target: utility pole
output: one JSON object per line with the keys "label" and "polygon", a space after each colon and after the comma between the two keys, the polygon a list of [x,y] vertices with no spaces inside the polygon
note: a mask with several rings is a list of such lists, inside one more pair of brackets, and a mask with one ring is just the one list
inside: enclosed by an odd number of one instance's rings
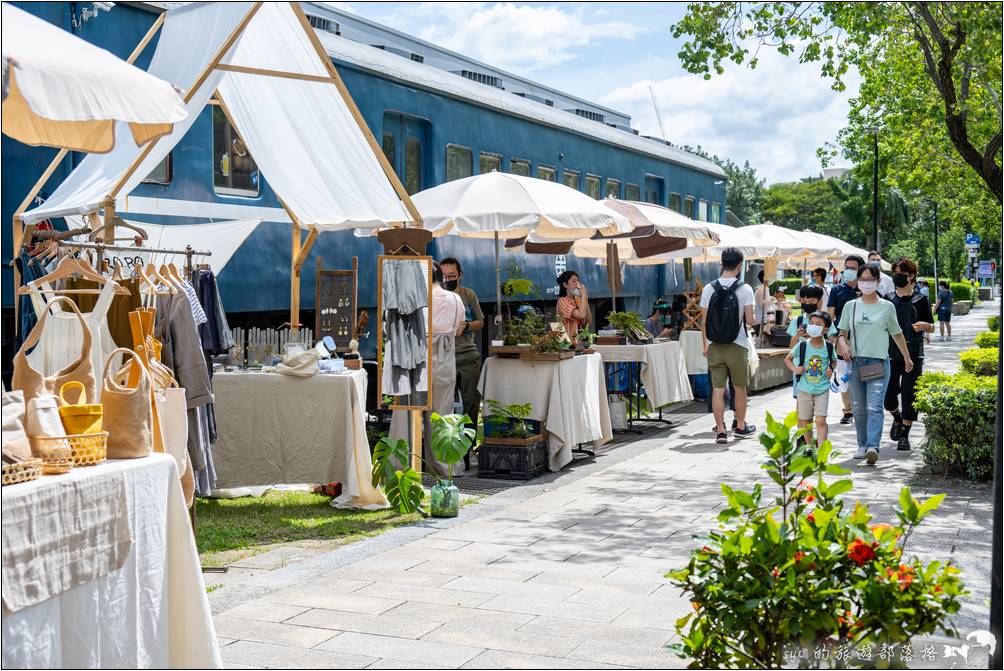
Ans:
{"label": "utility pole", "polygon": [[933,218],[934,240],[934,274],[935,286],[931,288],[937,296],[939,278],[938,273],[938,245],[939,231],[937,211],[937,202],[933,202]]}
{"label": "utility pole", "polygon": [[873,193],[872,216],[873,240],[873,248],[877,251],[881,252],[881,247],[879,239],[879,223],[878,164],[879,160],[878,139],[878,129],[873,129]]}

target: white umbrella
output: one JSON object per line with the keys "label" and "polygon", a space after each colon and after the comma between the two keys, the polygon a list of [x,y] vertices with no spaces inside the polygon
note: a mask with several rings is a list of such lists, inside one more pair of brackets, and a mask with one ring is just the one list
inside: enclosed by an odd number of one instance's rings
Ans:
{"label": "white umbrella", "polygon": [[706,259],[715,259],[720,258],[723,251],[728,248],[735,248],[743,254],[746,259],[766,258],[778,255],[776,246],[746,232],[747,227],[734,227],[726,225],[706,222],[699,223],[720,239],[718,243],[710,246],[688,245],[686,248],[646,258],[630,259],[626,262],[630,265],[658,265],[679,259],[692,258],[700,256]]}
{"label": "white umbrella", "polygon": [[114,126],[116,121],[128,122],[135,142],[139,145],[171,132],[173,124],[187,117],[186,105],[172,85],[53,25],[5,2],[2,6],[3,133],[26,144],[51,146],[95,153],[109,152],[114,144]]}
{"label": "white umbrella", "polygon": [[790,261],[802,261],[813,258],[833,256],[840,254],[840,248],[825,237],[811,232],[799,231],[768,223],[746,226],[742,230],[746,233],[754,236],[766,243],[772,243],[776,248],[776,255],[786,258]]}

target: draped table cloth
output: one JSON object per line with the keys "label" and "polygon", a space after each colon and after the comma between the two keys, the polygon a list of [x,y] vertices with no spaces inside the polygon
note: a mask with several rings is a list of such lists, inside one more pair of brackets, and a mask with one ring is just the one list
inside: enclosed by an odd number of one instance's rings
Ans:
{"label": "draped table cloth", "polygon": [[[3,535],[19,535],[9,524],[28,525],[43,530],[46,521],[5,514],[7,510],[30,510],[22,504],[30,500],[34,510],[48,510],[45,499],[73,500],[74,491],[85,490],[95,480],[120,482],[124,493],[123,510],[132,544],[119,568],[107,565],[97,578],[76,585],[9,613],[5,607],[2,620],[2,666],[8,668],[221,668],[221,659],[192,530],[174,459],[170,455],[156,453],[142,459],[109,461],[96,466],[76,468],[64,475],[45,476],[35,481],[2,487]],[[94,539],[72,527],[65,527],[67,542],[87,546]],[[5,546],[5,569],[9,554]]]}
{"label": "draped table cloth", "polygon": [[679,344],[681,345],[686,368],[688,375],[696,375],[708,373],[708,368],[707,359],[704,355],[703,348],[703,337],[700,330],[683,330],[680,335]]}
{"label": "draped table cloth", "polygon": [[594,346],[604,363],[631,362],[641,363],[640,378],[653,408],[658,408],[671,403],[694,400],[690,386],[682,348],[679,342],[666,341],[649,344]]}
{"label": "draped table cloth", "polygon": [[612,433],[602,360],[598,354],[588,354],[557,361],[537,361],[492,357],[485,360],[479,383],[482,398],[508,405],[530,403],[532,408],[529,418],[543,422],[548,434],[550,471],[558,471],[572,461],[572,450],[576,445],[590,443],[596,448],[612,439]]}
{"label": "draped table cloth", "polygon": [[218,489],[266,485],[341,482],[343,492],[334,502],[334,506],[372,509],[388,507],[384,494],[371,485],[371,456],[365,428],[366,372],[359,370],[336,374],[320,374],[304,378],[275,373],[235,372],[214,374],[213,381],[218,439],[213,447]]}

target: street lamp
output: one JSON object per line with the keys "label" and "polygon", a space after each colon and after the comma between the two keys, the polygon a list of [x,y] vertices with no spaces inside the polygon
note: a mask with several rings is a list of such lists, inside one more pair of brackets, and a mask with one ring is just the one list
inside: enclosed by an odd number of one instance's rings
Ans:
{"label": "street lamp", "polygon": [[881,252],[881,248],[879,240],[879,214],[878,209],[879,205],[878,186],[878,164],[879,160],[878,139],[878,130],[876,127],[873,131],[873,198],[872,213],[873,245],[875,250]]}
{"label": "street lamp", "polygon": [[938,283],[939,279],[938,272],[938,246],[939,230],[937,212],[937,202],[932,202],[933,208],[933,221],[934,243],[934,261],[933,265],[935,286],[932,288],[936,293],[938,290]]}

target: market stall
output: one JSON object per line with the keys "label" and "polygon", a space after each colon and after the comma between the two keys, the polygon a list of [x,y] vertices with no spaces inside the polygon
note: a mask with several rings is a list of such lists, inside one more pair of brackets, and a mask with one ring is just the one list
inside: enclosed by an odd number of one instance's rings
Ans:
{"label": "market stall", "polygon": [[221,659],[191,527],[174,461],[168,454],[154,454],[144,459],[118,460],[2,488],[3,632],[2,660],[4,668],[221,668]]}
{"label": "market stall", "polygon": [[574,355],[568,358],[553,361],[490,357],[485,360],[479,385],[482,397],[503,404],[529,404],[532,408],[527,418],[542,422],[548,437],[549,470],[558,471],[572,461],[574,452],[582,445],[600,446],[612,439],[612,433],[602,359],[598,353]]}
{"label": "market stall", "polygon": [[[693,397],[689,381],[682,348],[679,342],[669,341],[658,341],[651,343],[616,345],[595,345],[595,349],[605,364],[628,362],[639,364],[640,370],[636,378],[634,394],[639,397],[642,385],[651,407],[655,410],[672,403],[691,401]],[[641,415],[640,398],[636,403],[638,411],[633,415],[629,406],[628,418],[629,428],[637,421],[654,421]],[[658,421],[672,425],[668,420],[662,420],[661,413]]]}

